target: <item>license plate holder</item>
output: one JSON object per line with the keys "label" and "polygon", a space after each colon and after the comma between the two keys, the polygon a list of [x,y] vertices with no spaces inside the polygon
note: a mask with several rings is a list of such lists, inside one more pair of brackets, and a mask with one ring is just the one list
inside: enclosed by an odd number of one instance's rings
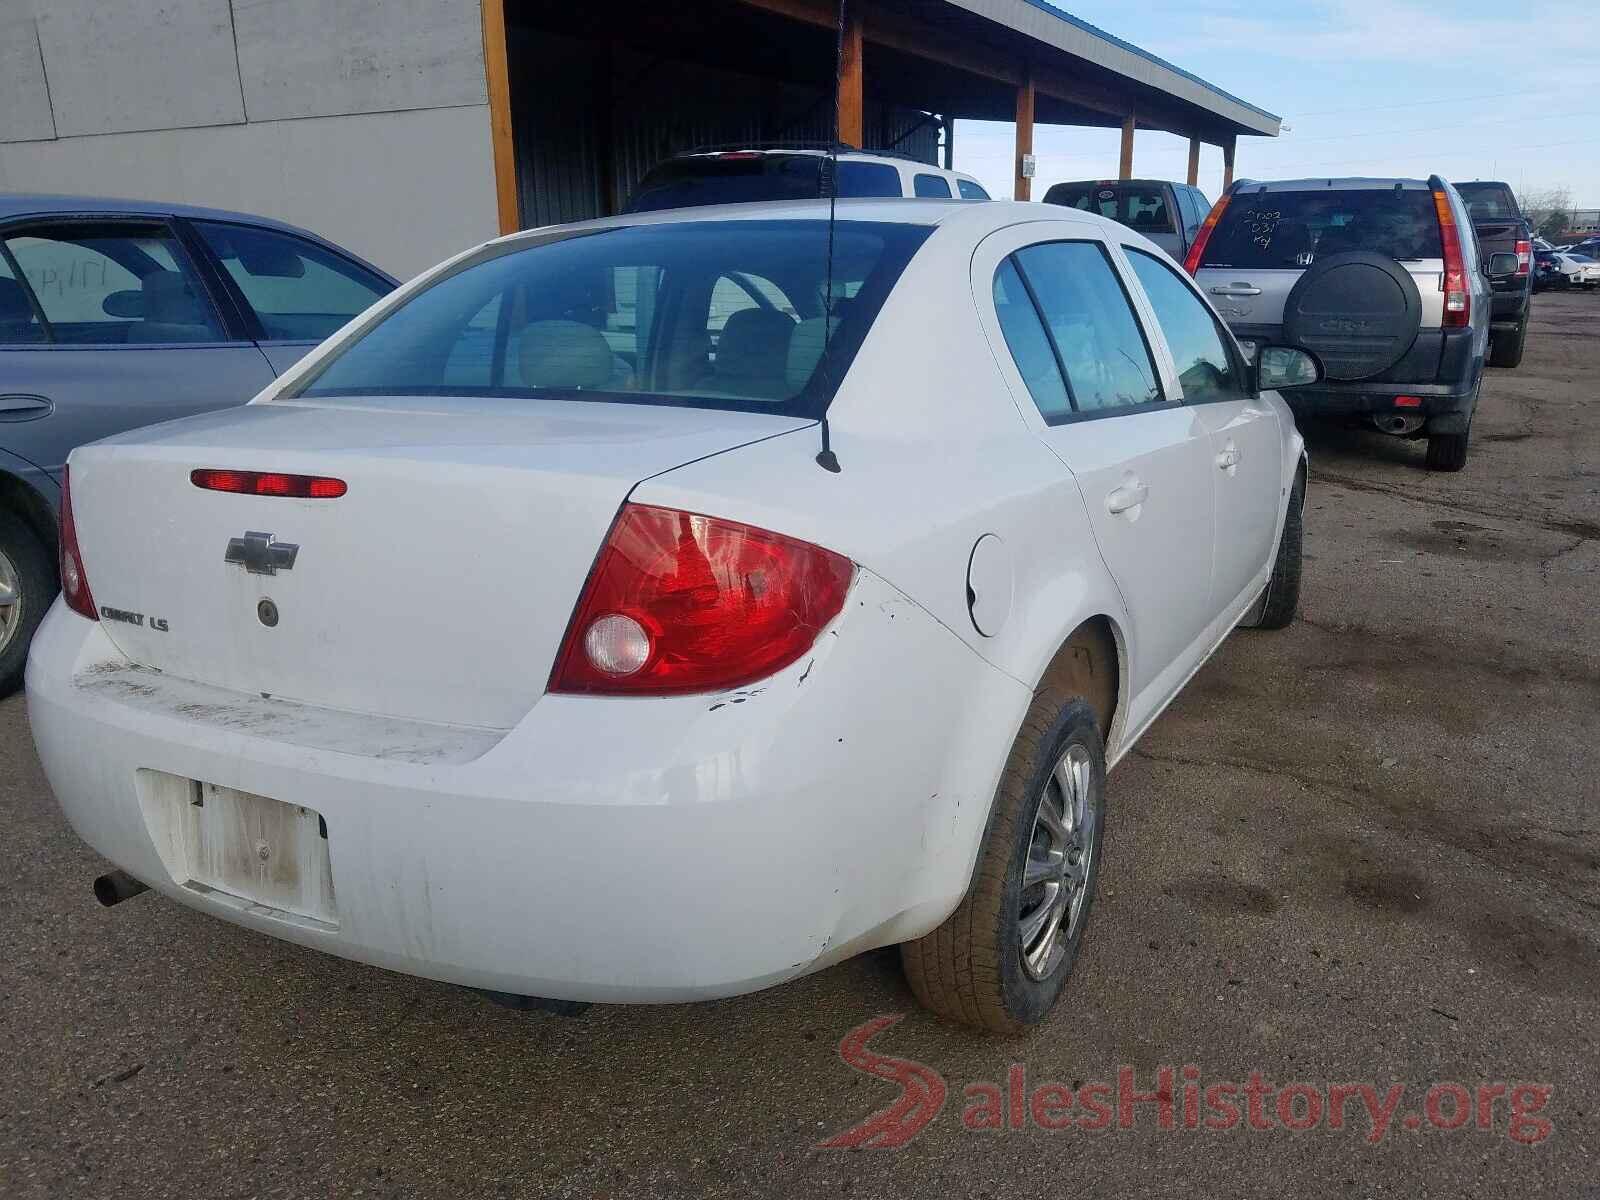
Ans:
{"label": "license plate holder", "polygon": [[169,870],[178,884],[255,914],[333,929],[339,927],[326,822],[318,811],[253,793],[153,771],[140,772],[147,824]]}

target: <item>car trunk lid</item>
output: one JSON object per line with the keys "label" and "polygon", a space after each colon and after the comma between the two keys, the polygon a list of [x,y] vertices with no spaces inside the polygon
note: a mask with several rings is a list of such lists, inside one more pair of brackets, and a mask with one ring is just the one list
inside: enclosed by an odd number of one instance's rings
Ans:
{"label": "car trunk lid", "polygon": [[[413,720],[498,728],[513,726],[541,695],[584,580],[621,503],[636,483],[665,470],[809,424],[800,418],[679,407],[539,401],[517,403],[377,399],[358,402],[261,404],[129,434],[76,452],[71,481],[79,541],[108,636],[133,663],[234,691]],[[304,499],[202,490],[190,473],[203,468],[293,473],[342,479],[349,489],[337,499]]]}

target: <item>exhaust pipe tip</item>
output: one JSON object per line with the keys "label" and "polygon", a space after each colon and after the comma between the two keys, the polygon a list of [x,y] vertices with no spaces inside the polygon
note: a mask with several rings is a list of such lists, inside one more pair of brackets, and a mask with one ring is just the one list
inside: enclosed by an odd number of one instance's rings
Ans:
{"label": "exhaust pipe tip", "polygon": [[110,907],[149,890],[147,885],[122,870],[116,870],[95,878],[93,885],[94,895],[101,905]]}

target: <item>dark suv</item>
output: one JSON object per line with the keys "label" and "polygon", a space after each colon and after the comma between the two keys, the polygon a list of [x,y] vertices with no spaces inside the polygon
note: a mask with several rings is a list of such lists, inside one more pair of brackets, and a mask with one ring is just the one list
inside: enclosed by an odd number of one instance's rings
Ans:
{"label": "dark suv", "polygon": [[1312,179],[1272,182],[1239,181],[1231,187],[1208,218],[1184,264],[1207,291],[1249,355],[1256,344],[1285,343],[1309,349],[1325,363],[1325,381],[1285,397],[1298,414],[1355,417],[1397,436],[1428,439],[1426,463],[1433,470],[1457,471],[1463,467],[1491,329],[1490,265],[1502,274],[1515,269],[1514,255],[1497,255],[1492,264],[1481,261],[1465,204],[1450,184],[1434,175],[1428,179]]}
{"label": "dark suv", "polygon": [[1491,276],[1492,301],[1491,345],[1488,362],[1492,366],[1511,369],[1521,364],[1531,307],[1533,284],[1531,226],[1520,211],[1513,189],[1505,182],[1475,181],[1456,183],[1455,188],[1467,204],[1481,255],[1487,262],[1491,256],[1502,253],[1515,255],[1515,270]]}

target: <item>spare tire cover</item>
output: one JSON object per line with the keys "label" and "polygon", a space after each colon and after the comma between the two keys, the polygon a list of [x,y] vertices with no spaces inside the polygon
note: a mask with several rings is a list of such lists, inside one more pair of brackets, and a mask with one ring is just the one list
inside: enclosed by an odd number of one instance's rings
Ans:
{"label": "spare tire cover", "polygon": [[1377,376],[1397,364],[1415,343],[1421,320],[1421,302],[1416,284],[1404,266],[1390,257],[1372,251],[1347,251],[1316,261],[1293,287],[1284,305],[1283,332],[1286,341],[1314,352],[1323,362],[1327,379],[1353,381]]}

